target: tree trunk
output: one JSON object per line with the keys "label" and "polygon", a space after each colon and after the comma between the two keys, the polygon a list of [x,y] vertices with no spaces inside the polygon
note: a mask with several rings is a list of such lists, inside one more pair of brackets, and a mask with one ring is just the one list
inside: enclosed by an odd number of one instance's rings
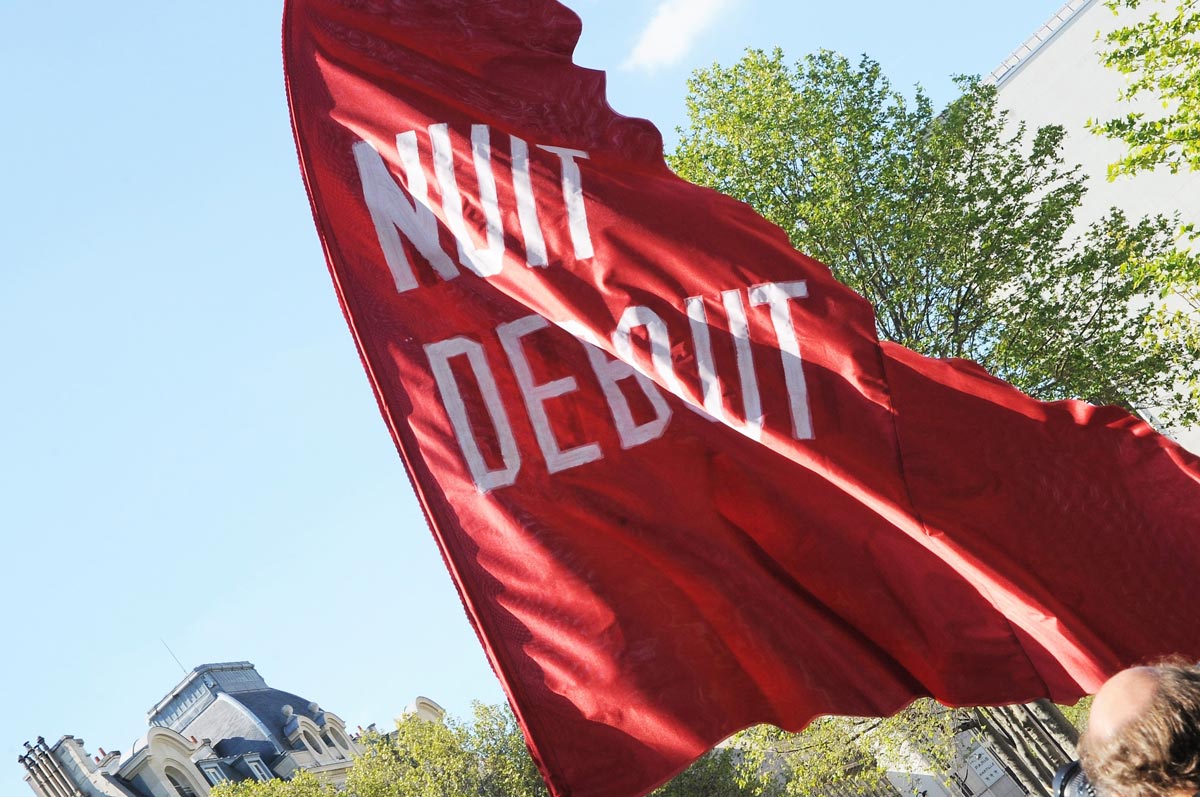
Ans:
{"label": "tree trunk", "polygon": [[1028,743],[1030,751],[1043,766],[1048,779],[1052,779],[1058,768],[1072,759],[1047,726],[1038,716],[1031,703],[1020,706],[1012,706],[1012,712],[1020,730]]}
{"label": "tree trunk", "polygon": [[1054,739],[1068,760],[1072,760],[1078,757],[1077,748],[1080,733],[1051,700],[1042,699],[1028,704],[1030,710],[1043,726],[1048,734]]}
{"label": "tree trunk", "polygon": [[974,710],[979,717],[980,730],[987,748],[1013,776],[1025,793],[1039,797],[1050,797],[1049,783],[1042,780],[1020,752],[1019,741],[1010,732],[1002,718],[997,715],[998,709],[981,707]]}

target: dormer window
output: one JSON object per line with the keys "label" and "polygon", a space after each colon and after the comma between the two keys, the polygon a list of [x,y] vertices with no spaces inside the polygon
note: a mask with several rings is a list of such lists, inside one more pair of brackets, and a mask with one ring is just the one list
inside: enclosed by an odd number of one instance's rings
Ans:
{"label": "dormer window", "polygon": [[340,729],[336,727],[332,727],[330,730],[330,735],[337,746],[347,751],[351,750],[350,744]]}
{"label": "dormer window", "polygon": [[311,732],[305,730],[303,733],[303,737],[308,748],[316,755],[322,755],[324,751],[322,746],[316,739]]}
{"label": "dormer window", "polygon": [[246,763],[256,779],[262,782],[271,780],[274,777],[261,761],[247,759]]}
{"label": "dormer window", "polygon": [[228,779],[220,769],[219,767],[213,766],[211,767],[201,767],[204,773],[211,785],[217,785],[228,780]]}
{"label": "dormer window", "polygon": [[334,757],[340,760],[344,760],[345,758],[344,754],[340,751],[334,741],[330,738],[330,734],[327,732],[321,737],[326,746]]}

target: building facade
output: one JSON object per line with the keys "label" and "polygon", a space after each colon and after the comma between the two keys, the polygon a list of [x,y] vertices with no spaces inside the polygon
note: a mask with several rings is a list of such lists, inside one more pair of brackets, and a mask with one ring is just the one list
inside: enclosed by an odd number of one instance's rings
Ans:
{"label": "building facade", "polygon": [[[1106,33],[1148,18],[1151,13],[1173,14],[1176,3],[1148,0],[1132,11],[1125,9],[1115,15],[1102,0],[1070,0],[985,80],[996,85],[1000,106],[1009,111],[1012,122],[1023,121],[1032,130],[1045,125],[1062,125],[1067,133],[1062,152],[1068,164],[1080,164],[1087,177],[1087,191],[1077,222],[1080,229],[1103,216],[1112,207],[1121,208],[1131,219],[1160,214],[1171,216],[1182,213],[1182,221],[1200,222],[1200,173],[1181,171],[1173,175],[1165,169],[1107,180],[1108,165],[1123,156],[1125,144],[1095,134],[1087,129],[1089,120],[1103,121],[1140,110],[1152,118],[1160,110],[1149,96],[1133,103],[1118,98],[1127,81],[1124,76],[1100,63]],[[1200,453],[1200,428],[1169,431],[1171,436],[1194,453]]]}
{"label": "building facade", "polygon": [[[341,718],[300,696],[270,687],[250,662],[230,662],[197,666],[147,713],[149,729],[125,754],[100,748],[97,755],[89,754],[81,740],[69,735],[50,745],[40,736],[19,759],[26,771],[25,780],[38,797],[206,797],[212,786],[226,781],[288,779],[301,769],[317,773],[341,785],[354,757],[361,749]],[[444,712],[434,701],[419,697],[408,710],[426,719],[439,720]]]}

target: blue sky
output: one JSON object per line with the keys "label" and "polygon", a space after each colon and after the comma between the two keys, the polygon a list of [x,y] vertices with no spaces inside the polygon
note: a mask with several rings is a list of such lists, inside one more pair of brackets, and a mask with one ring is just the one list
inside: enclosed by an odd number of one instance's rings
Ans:
{"label": "blue sky", "polygon": [[[144,712],[182,677],[163,642],[189,667],[208,661],[251,659],[271,683],[317,700],[351,724],[389,723],[416,694],[426,694],[461,715],[473,699],[502,699],[408,487],[335,300],[296,165],[281,79],[278,3],[225,0],[186,4],[130,0],[119,3],[13,0],[0,4],[0,68],[4,114],[0,132],[0,355],[4,374],[0,392],[0,594],[9,610],[0,694],[6,717],[0,740],[0,792],[25,794],[16,757],[25,739],[75,734],[95,748],[124,749],[144,730]],[[793,58],[820,46],[877,58],[897,85],[925,84],[937,101],[949,99],[952,73],[988,73],[1058,8],[1059,0],[814,3],[802,0],[570,0],[586,23],[576,61],[609,71],[610,104],[623,113],[652,118],[671,140],[684,118],[684,84],[692,68],[736,59],[744,47],[782,46]]]}

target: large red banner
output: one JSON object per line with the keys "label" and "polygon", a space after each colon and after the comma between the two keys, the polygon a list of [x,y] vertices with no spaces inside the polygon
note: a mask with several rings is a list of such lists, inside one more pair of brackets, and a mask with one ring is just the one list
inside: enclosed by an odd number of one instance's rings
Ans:
{"label": "large red banner", "polygon": [[1200,563],[1200,468],[1194,458],[1119,409],[1034,401],[968,363],[930,360],[877,340],[871,308],[745,205],[678,179],[663,163],[661,137],[648,122],[618,116],[605,102],[603,76],[570,61],[581,23],[554,0],[286,0],[285,57],[289,97],[303,172],[336,288],[378,399],[465,606],[555,796],[630,797],[649,791],[734,730],[763,721],[796,730],[817,714],[887,715],[923,694],[956,705],[1077,698],[1120,666],[1155,653],[1200,653],[1200,622],[1191,587]]}

